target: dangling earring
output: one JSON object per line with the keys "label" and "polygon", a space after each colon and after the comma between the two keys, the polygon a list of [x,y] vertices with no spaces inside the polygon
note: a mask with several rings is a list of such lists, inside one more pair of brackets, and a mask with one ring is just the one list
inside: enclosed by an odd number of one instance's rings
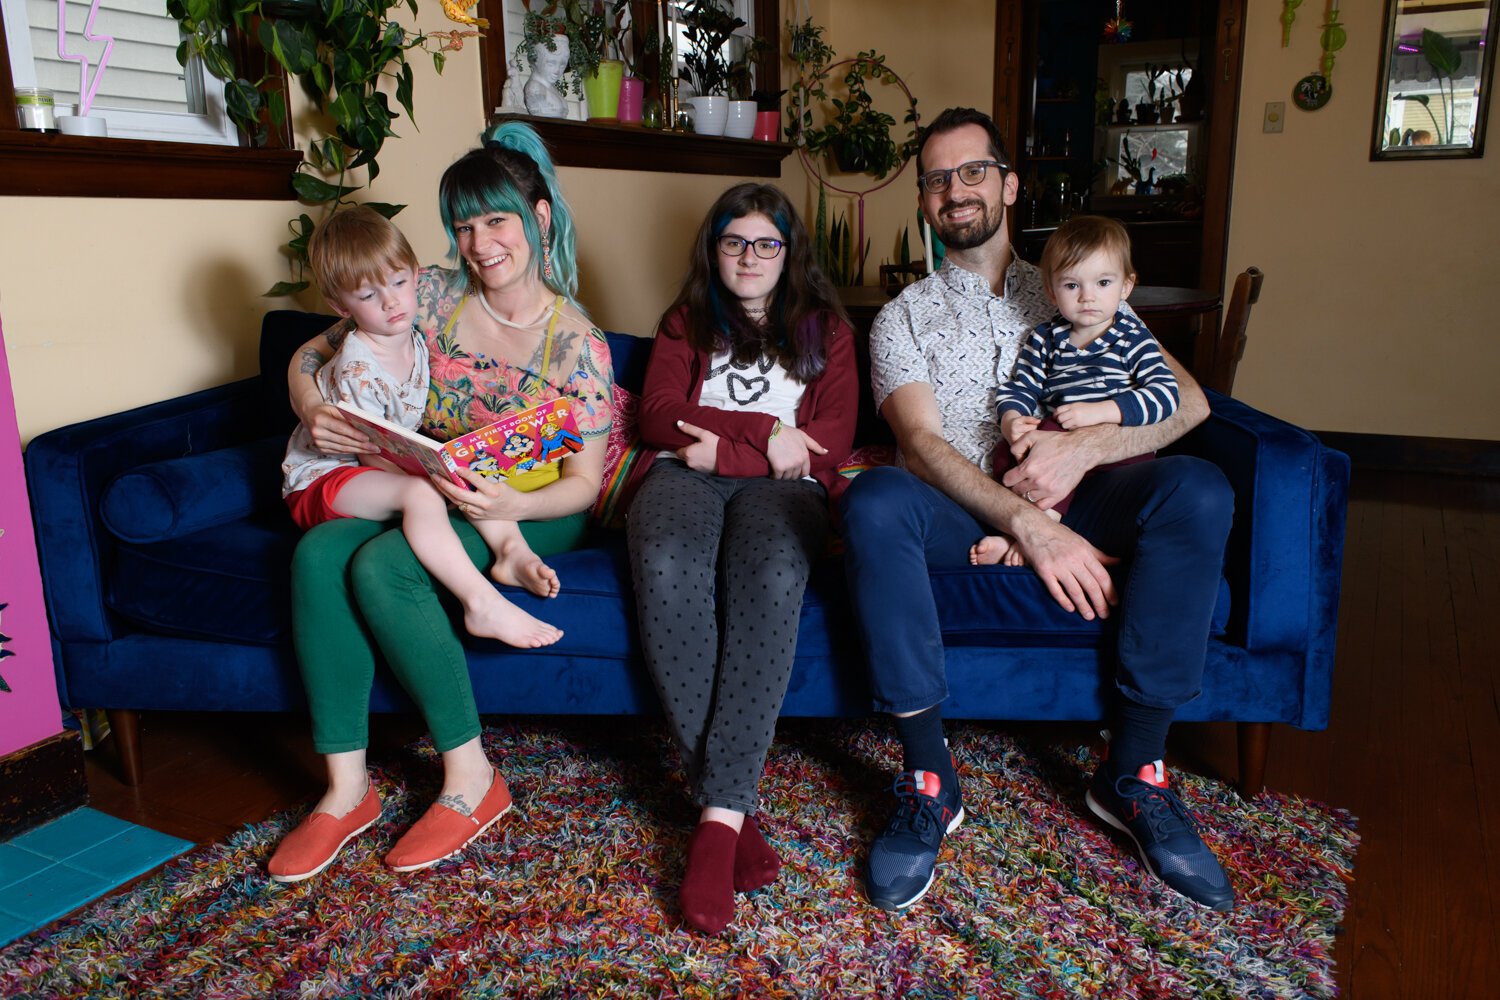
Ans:
{"label": "dangling earring", "polygon": [[550,249],[550,240],[548,231],[544,230],[541,235],[544,261],[544,280],[548,282],[552,282],[553,276],[552,260]]}
{"label": "dangling earring", "polygon": [[463,258],[463,265],[466,283],[470,292],[477,294],[481,294],[481,290],[479,286],[471,263],[467,258]]}

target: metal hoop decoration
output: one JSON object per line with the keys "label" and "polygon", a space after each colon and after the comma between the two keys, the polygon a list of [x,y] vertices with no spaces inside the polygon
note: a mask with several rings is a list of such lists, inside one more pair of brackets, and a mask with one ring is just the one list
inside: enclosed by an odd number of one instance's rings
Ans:
{"label": "metal hoop decoration", "polygon": [[[825,188],[843,194],[855,196],[857,204],[857,220],[858,232],[856,245],[859,249],[859,268],[857,280],[862,284],[866,260],[864,214],[864,200],[866,196],[888,186],[900,177],[911,159],[904,159],[890,177],[865,190],[852,190],[836,186],[828,181],[813,163],[807,152],[805,136],[799,131],[797,146],[799,158],[804,168]],[[913,131],[920,132],[920,116],[916,107],[916,100],[902,78],[883,64],[864,57],[853,57],[830,64],[815,76],[805,77],[800,81],[805,94],[810,88],[810,83],[828,77],[836,68],[857,63],[865,63],[876,67],[891,77],[907,99],[912,115]]]}

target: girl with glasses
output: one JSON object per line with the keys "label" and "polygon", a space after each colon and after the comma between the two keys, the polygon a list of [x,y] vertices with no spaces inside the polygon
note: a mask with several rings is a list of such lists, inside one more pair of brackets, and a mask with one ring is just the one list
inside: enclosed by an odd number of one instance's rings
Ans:
{"label": "girl with glasses", "polygon": [[858,397],[852,331],[831,285],[813,262],[809,234],[781,190],[748,182],[721,194],[699,229],[682,290],[660,320],[640,408],[639,431],[645,445],[662,449],[630,508],[627,531],[644,655],[678,747],[700,819],[690,841],[679,899],[686,922],[707,934],[723,931],[734,913],[734,893],[752,891],[775,881],[781,862],[757,824],[758,784],[791,673],[802,597],[811,563],[823,550],[829,529],[829,504],[844,483],[837,465],[851,451]]}

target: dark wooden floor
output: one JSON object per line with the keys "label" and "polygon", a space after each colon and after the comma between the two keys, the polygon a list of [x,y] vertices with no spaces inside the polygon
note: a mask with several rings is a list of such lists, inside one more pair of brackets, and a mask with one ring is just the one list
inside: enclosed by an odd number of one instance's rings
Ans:
{"label": "dark wooden floor", "polygon": [[[1275,728],[1267,779],[1270,786],[1351,809],[1361,820],[1351,904],[1336,951],[1341,990],[1361,1000],[1390,997],[1440,1000],[1500,995],[1500,925],[1496,919],[1500,872],[1500,482],[1359,473],[1350,505],[1332,725],[1321,734]],[[198,717],[157,713],[142,720],[148,778],[139,790],[120,784],[108,745],[89,756],[91,804],[109,813],[202,843],[223,837],[240,825],[310,799],[321,784],[302,717],[230,716]],[[1207,774],[1235,775],[1235,739],[1231,725],[1182,726],[1174,735],[1174,756]],[[372,729],[372,756],[410,741],[419,729],[410,719],[382,718]],[[1071,737],[1078,727],[1057,728]]]}

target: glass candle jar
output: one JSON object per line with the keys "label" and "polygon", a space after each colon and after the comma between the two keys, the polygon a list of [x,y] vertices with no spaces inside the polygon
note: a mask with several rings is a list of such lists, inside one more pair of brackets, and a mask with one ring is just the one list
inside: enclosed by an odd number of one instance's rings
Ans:
{"label": "glass candle jar", "polygon": [[19,124],[22,130],[49,132],[57,130],[55,116],[54,93],[49,89],[30,87],[16,87],[15,92],[15,101]]}

